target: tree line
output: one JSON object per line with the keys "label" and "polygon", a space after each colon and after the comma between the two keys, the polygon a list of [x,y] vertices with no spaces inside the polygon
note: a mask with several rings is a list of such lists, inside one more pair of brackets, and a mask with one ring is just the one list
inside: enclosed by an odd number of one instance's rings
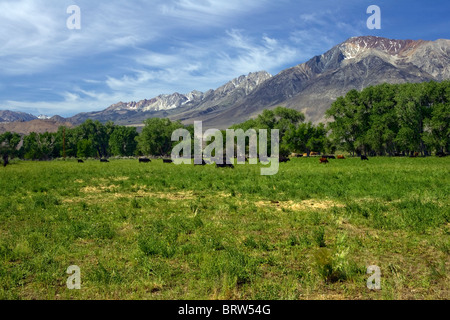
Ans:
{"label": "tree line", "polygon": [[423,155],[429,155],[434,152],[439,153],[448,153],[450,149],[450,81],[439,82],[432,82],[412,84],[384,84],[367,88],[359,92],[353,89],[343,97],[339,97],[326,112],[326,116],[331,120],[328,126],[330,133],[330,138],[337,147],[350,153],[380,155],[405,155],[415,152],[419,152]]}
{"label": "tree line", "polygon": [[[351,90],[344,96],[337,99],[326,113],[329,122],[315,125],[310,122],[305,122],[305,115],[298,111],[282,107],[264,111],[257,117],[231,127],[230,129],[242,129],[246,131],[250,129],[278,129],[280,133],[280,154],[287,156],[292,152],[308,154],[313,151],[323,153],[333,153],[337,150],[345,151],[352,154],[390,155],[409,154],[413,152],[419,152],[426,156],[434,153],[448,153],[450,149],[450,81],[413,84],[385,84],[369,87],[361,91]],[[97,121],[88,120],[76,128],[60,127],[56,133],[33,133],[23,136],[8,132],[0,135],[0,153],[4,166],[13,157],[30,160],[47,160],[63,157],[90,158],[103,158],[113,156],[138,156],[143,155],[168,156],[176,143],[170,140],[175,129],[186,128],[194,136],[194,125],[185,126],[180,122],[167,119],[152,118],[144,121],[144,128],[140,134],[135,127],[119,126],[110,121],[104,124]]]}

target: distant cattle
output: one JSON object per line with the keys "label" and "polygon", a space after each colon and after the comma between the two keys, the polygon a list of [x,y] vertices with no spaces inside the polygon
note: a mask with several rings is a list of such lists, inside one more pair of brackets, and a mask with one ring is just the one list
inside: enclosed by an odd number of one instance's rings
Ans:
{"label": "distant cattle", "polygon": [[361,160],[367,160],[368,161],[369,160],[367,156],[363,155],[361,155]]}
{"label": "distant cattle", "polygon": [[216,167],[219,168],[230,168],[234,169],[234,165],[233,164],[229,164],[228,165],[226,156],[224,156],[222,162],[222,164],[220,164],[216,163]]}
{"label": "distant cattle", "polygon": [[338,155],[337,158],[338,159],[344,159],[346,158],[342,155]]}
{"label": "distant cattle", "polygon": [[321,157],[319,160],[319,162],[320,164],[325,163],[323,164],[329,163],[328,159],[324,157]]}
{"label": "distant cattle", "polygon": [[445,157],[448,155],[444,152],[440,151],[441,152],[437,152],[436,155],[436,156],[441,157]]}
{"label": "distant cattle", "polygon": [[84,163],[84,161],[80,159],[78,159],[78,163]]}
{"label": "distant cattle", "polygon": [[225,156],[222,161],[222,164],[220,164],[216,163],[216,167],[219,168],[230,168],[234,169],[234,165],[233,164],[229,164],[227,163],[227,159]]}
{"label": "distant cattle", "polygon": [[139,158],[139,163],[147,163],[151,162],[151,160],[147,158]]}
{"label": "distant cattle", "polygon": [[315,152],[311,151],[310,154],[310,156],[319,156],[320,155],[319,152]]}
{"label": "distant cattle", "polygon": [[173,160],[171,159],[163,159],[163,163],[173,163]]}
{"label": "distant cattle", "polygon": [[305,156],[303,154],[293,153],[292,152],[291,157],[296,158],[297,158]]}
{"label": "distant cattle", "polygon": [[100,162],[104,163],[108,163],[109,161],[106,159],[100,159]]}
{"label": "distant cattle", "polygon": [[234,169],[234,165],[233,164],[229,164],[225,163],[221,164],[216,163],[216,167],[219,168],[230,168]]}
{"label": "distant cattle", "polygon": [[322,158],[332,159],[336,159],[337,158],[333,155],[323,155]]}
{"label": "distant cattle", "polygon": [[286,157],[282,156],[279,156],[279,163],[285,163],[289,161],[290,161],[290,159]]}

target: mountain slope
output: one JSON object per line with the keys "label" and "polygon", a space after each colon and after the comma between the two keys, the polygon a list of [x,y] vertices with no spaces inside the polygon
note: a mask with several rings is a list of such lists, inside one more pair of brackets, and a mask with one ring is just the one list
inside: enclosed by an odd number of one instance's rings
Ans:
{"label": "mountain slope", "polygon": [[[262,110],[280,105],[304,112],[308,120],[315,122],[325,121],[324,115],[335,99],[353,89],[361,90],[369,86],[385,83],[423,82],[432,80],[439,81],[450,78],[450,40],[441,39],[436,41],[410,40],[394,40],[370,36],[352,37],[319,56],[314,57],[306,62],[285,70],[274,76],[262,71],[239,77],[216,89],[205,92],[193,91],[187,94],[176,93],[169,95],[161,95],[152,99],[126,103],[120,102],[102,111],[85,113],[81,113],[67,119],[57,118],[58,122],[66,120],[78,125],[88,119],[98,120],[103,122],[112,121],[121,125],[141,125],[144,120],[151,117],[167,117],[173,120],[180,120],[187,125],[201,119],[205,128],[226,128],[233,124],[242,122],[258,115]],[[10,115],[3,120],[0,112],[0,122],[16,119]],[[21,118],[17,116],[18,121],[27,121],[24,113]]]}
{"label": "mountain slope", "polygon": [[0,123],[5,122],[14,122],[18,121],[20,122],[29,121],[37,119],[35,116],[27,113],[10,111],[8,110],[0,110]]}
{"label": "mountain slope", "polygon": [[439,81],[450,78],[450,40],[427,41],[393,40],[376,37],[358,37],[352,38],[328,51],[324,54],[313,58],[307,62],[281,72],[264,83],[243,100],[220,115],[202,119],[205,126],[226,127],[234,123],[244,121],[250,116],[255,116],[264,109],[281,105],[303,111],[306,115],[308,120],[315,122],[324,121],[324,114],[334,100],[339,96],[345,95],[351,89],[361,90],[369,86],[387,82],[392,83],[419,82],[434,80]]}
{"label": "mountain slope", "polygon": [[132,124],[140,124],[146,119],[150,117],[170,117],[173,119],[191,119],[201,114],[209,113],[213,112],[217,113],[235,104],[244,98],[254,90],[257,86],[271,77],[267,72],[261,71],[244,76],[240,76],[215,90],[210,90],[206,92],[193,91],[185,95],[177,93],[170,95],[161,95],[153,99],[127,103],[120,102],[111,106],[103,111],[78,114],[67,119],[73,123],[81,123],[88,119],[103,121],[111,120],[123,125]]}

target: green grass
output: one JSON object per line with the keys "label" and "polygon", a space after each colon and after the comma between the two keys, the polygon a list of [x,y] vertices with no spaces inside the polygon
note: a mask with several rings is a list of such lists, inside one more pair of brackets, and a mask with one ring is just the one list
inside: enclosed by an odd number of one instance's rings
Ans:
{"label": "green grass", "polygon": [[[0,171],[0,299],[449,299],[450,209],[450,158],[372,158],[367,163],[358,159],[334,160],[321,166],[316,158],[300,158],[281,165],[276,176],[260,176],[260,166],[239,165],[234,169],[167,164],[157,161],[140,165],[137,160],[120,160],[103,163],[91,160],[81,165],[72,161],[36,162],[16,162]],[[368,291],[366,269],[370,265],[380,266],[382,274],[382,290]],[[82,290],[68,290],[66,270],[71,264],[81,267]]]}

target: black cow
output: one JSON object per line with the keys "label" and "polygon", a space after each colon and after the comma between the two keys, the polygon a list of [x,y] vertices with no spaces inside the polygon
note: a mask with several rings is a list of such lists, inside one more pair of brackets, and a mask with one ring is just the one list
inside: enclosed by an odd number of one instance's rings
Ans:
{"label": "black cow", "polygon": [[139,158],[139,163],[147,163],[151,162],[151,160],[147,158]]}
{"label": "black cow", "polygon": [[323,155],[322,158],[331,159],[335,159],[337,158],[333,155]]}
{"label": "black cow", "polygon": [[173,160],[171,159],[163,159],[163,163],[173,163]]}
{"label": "black cow", "polygon": [[229,164],[225,163],[221,164],[216,163],[216,167],[219,168],[228,168],[226,167],[234,169],[234,165],[233,164]]}
{"label": "black cow", "polygon": [[285,163],[289,161],[290,161],[290,159],[286,157],[282,156],[279,156],[279,163]]}
{"label": "black cow", "polygon": [[84,163],[84,161],[80,159],[78,159],[78,163]]}
{"label": "black cow", "polygon": [[224,156],[222,162],[222,164],[220,164],[216,163],[216,167],[219,168],[230,168],[234,169],[234,165],[233,164],[229,164],[228,165],[226,156]]}
{"label": "black cow", "polygon": [[100,162],[104,163],[108,163],[109,161],[106,159],[100,159]]}
{"label": "black cow", "polygon": [[369,160],[367,156],[363,155],[361,155],[361,160],[367,160],[368,161]]}

